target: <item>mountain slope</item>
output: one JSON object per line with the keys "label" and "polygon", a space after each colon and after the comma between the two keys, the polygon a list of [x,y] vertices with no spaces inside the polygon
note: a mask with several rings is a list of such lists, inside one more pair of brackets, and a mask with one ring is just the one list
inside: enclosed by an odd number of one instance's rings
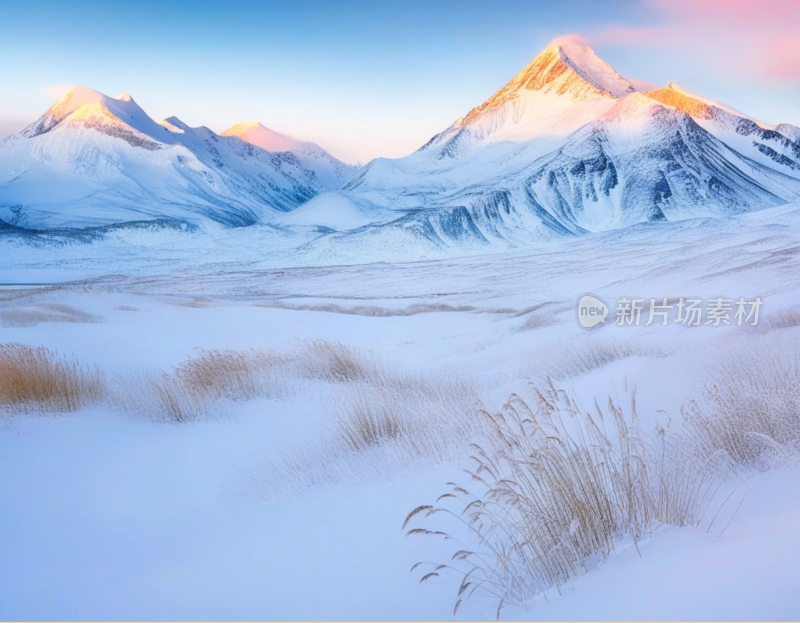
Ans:
{"label": "mountain slope", "polygon": [[366,242],[385,238],[374,230],[389,230],[408,245],[426,249],[515,246],[553,237],[625,227],[641,222],[732,215],[777,205],[800,198],[800,149],[793,126],[770,127],[718,103],[693,95],[675,85],[640,93],[635,82],[621,76],[585,46],[548,47],[503,88],[408,157],[394,160],[380,159],[371,162],[342,188],[356,200],[394,209],[395,219],[386,219],[385,211],[377,214],[375,222],[347,234],[340,231],[330,235],[340,241],[349,236]]}
{"label": "mountain slope", "polygon": [[626,96],[610,111],[572,136],[564,146],[546,159],[545,163],[532,166],[526,182],[531,198],[573,233],[617,228],[653,220],[674,220],[703,216],[725,216],[781,204],[800,194],[800,181],[780,174],[743,156],[705,130],[686,113],[657,103],[636,92]]}
{"label": "mountain slope", "polygon": [[235,136],[246,142],[270,152],[289,152],[295,155],[304,167],[314,173],[324,188],[328,190],[336,190],[357,170],[357,166],[347,164],[337,159],[318,145],[314,143],[295,139],[279,133],[267,128],[260,123],[242,123],[233,126],[223,132],[221,136]]}
{"label": "mountain slope", "polygon": [[673,82],[666,87],[645,93],[647,97],[676,108],[690,115],[704,128],[740,153],[758,162],[790,175],[800,171],[800,144],[797,143],[798,137],[784,129],[784,133],[730,108],[689,92]]}
{"label": "mountain slope", "polygon": [[787,123],[783,123],[776,126],[775,129],[778,132],[782,134],[790,140],[796,143],[800,144],[800,127],[795,126]]}
{"label": "mountain slope", "polygon": [[0,142],[0,219],[17,226],[32,228],[83,227],[130,221],[167,218],[185,220],[209,219],[227,226],[241,226],[256,223],[273,213],[291,210],[323,190],[322,184],[291,152],[271,153],[232,137],[221,137],[207,128],[190,128],[175,117],[157,124],[126,94],[114,99],[85,87],[76,87],[54,104],[43,116],[20,133]]}

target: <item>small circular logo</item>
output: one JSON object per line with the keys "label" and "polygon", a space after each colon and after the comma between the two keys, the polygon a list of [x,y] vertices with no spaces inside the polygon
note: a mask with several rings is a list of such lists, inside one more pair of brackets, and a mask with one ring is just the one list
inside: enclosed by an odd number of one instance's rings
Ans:
{"label": "small circular logo", "polygon": [[602,300],[595,296],[590,294],[586,294],[579,299],[577,309],[578,320],[581,326],[588,329],[605,322],[609,312],[608,306]]}

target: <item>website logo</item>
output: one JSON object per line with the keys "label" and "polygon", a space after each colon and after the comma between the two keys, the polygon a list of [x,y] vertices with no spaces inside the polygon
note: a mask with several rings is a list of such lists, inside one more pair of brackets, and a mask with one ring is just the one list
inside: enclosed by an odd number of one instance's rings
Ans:
{"label": "website logo", "polygon": [[605,322],[609,312],[608,306],[600,299],[592,295],[587,294],[581,297],[578,303],[578,320],[581,326],[588,329]]}

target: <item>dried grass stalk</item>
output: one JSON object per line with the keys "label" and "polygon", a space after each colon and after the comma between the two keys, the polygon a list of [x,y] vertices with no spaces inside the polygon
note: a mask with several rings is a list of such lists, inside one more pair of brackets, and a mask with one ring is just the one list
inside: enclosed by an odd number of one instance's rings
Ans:
{"label": "dried grass stalk", "polygon": [[104,400],[107,392],[106,379],[97,367],[83,364],[44,347],[35,347],[19,344],[1,344],[0,349],[0,408],[11,411],[75,411]]}
{"label": "dried grass stalk", "polygon": [[640,431],[634,393],[627,411],[610,399],[604,410],[595,403],[593,411],[584,410],[575,400],[550,385],[543,391],[536,391],[533,406],[513,394],[498,413],[483,412],[492,432],[489,446],[474,445],[469,485],[448,484],[450,488],[423,514],[418,506],[409,516],[424,520],[440,514],[454,524],[449,532],[414,527],[408,534],[444,536],[460,544],[446,568],[462,577],[456,598],[467,599],[478,589],[498,599],[498,613],[505,603],[524,605],[530,598],[552,587],[559,587],[593,560],[608,557],[623,537],[630,537],[636,545],[658,525],[698,526],[722,480],[712,465],[700,466],[679,438],[667,428],[658,428],[652,436]]}

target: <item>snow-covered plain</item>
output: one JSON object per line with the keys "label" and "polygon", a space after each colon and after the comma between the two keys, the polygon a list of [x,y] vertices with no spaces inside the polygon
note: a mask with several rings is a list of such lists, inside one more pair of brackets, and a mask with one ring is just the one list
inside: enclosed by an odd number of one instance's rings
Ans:
{"label": "snow-covered plain", "polygon": [[[0,236],[0,283],[57,283],[0,290],[0,343],[41,344],[121,376],[140,370],[169,370],[202,349],[264,349],[285,352],[316,339],[335,341],[371,354],[386,366],[438,382],[463,378],[490,409],[548,376],[583,399],[621,397],[634,385],[645,422],[668,415],[679,422],[681,405],[700,394],[735,350],[796,352],[800,329],[791,319],[800,301],[800,204],[789,205],[731,218],[659,223],[546,243],[529,250],[402,263],[335,263],[311,266],[303,248],[264,250],[271,231],[252,228],[211,232],[123,229],[96,238]],[[162,423],[106,403],[74,413],[4,414],[0,422],[0,619],[451,619],[456,586],[443,576],[420,585],[409,569],[418,560],[445,560],[453,550],[447,543],[403,536],[400,526],[409,510],[442,494],[445,482],[461,477],[469,451],[454,441],[448,456],[408,456],[389,444],[328,459],[313,454],[300,471],[284,469],[282,461],[326,444],[351,390],[346,384],[296,378],[277,398],[256,398],[224,404],[218,416],[181,424]],[[800,611],[797,518],[800,509],[799,468],[790,458],[771,471],[753,474],[721,511],[725,519],[715,530],[663,527],[636,548],[623,539],[615,554],[524,608],[506,607],[500,618],[535,620],[582,619],[795,619]],[[606,326],[587,332],[575,320],[575,301],[589,291],[611,302],[622,297],[763,297],[760,327]],[[497,601],[475,596],[460,608],[458,619],[494,619]],[[575,354],[615,350],[618,354],[598,366],[574,366]]]}
{"label": "snow-covered plain", "polygon": [[[7,354],[41,346],[100,370],[108,388],[70,412],[19,407],[0,392],[0,619],[235,619],[416,620],[452,618],[457,604],[458,575],[408,573],[414,562],[448,563],[454,542],[404,536],[403,521],[413,508],[437,500],[450,480],[462,483],[474,446],[500,442],[481,407],[495,412],[512,393],[535,402],[535,389],[555,387],[582,405],[614,403],[637,414],[631,446],[651,448],[669,435],[671,453],[643,451],[654,472],[676,453],[685,472],[722,478],[697,517],[678,520],[680,504],[666,492],[658,512],[674,521],[629,530],[632,512],[611,533],[609,556],[597,544],[537,597],[514,588],[499,616],[510,620],[798,619],[800,539],[797,534],[800,338],[800,129],[784,124],[770,126],[671,83],[659,90],[623,77],[584,45],[551,45],[501,89],[405,159],[377,159],[356,171],[316,146],[246,122],[219,135],[175,118],[155,122],[126,94],[111,98],[84,87],[73,89],[23,132],[0,142],[0,372]],[[644,325],[652,300],[762,300],[758,326],[722,325],[615,326],[613,305],[621,298],[645,300]],[[581,502],[553,520],[551,553],[578,552],[592,537]],[[612,317],[590,331],[579,326],[575,303],[588,293],[609,303]],[[702,415],[711,413],[746,441],[700,447]],[[459,605],[457,619],[491,619],[498,616],[498,598],[479,592]],[[440,513],[424,518],[426,528],[445,531],[473,548],[474,535]],[[619,425],[610,406],[602,420],[603,435]],[[750,460],[733,460],[742,447],[759,449]],[[227,373],[233,388],[218,389]]]}

